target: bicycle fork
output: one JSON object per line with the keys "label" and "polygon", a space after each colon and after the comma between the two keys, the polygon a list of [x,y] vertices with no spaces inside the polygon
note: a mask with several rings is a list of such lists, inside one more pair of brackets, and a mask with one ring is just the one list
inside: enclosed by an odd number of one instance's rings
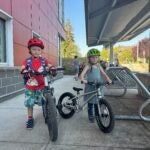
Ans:
{"label": "bicycle fork", "polygon": [[[98,111],[96,115],[102,116],[100,115],[102,115],[101,111],[102,112],[100,107],[99,102],[103,97],[102,93],[100,89],[101,88],[96,89],[98,90],[97,94],[98,92],[97,98],[98,96],[97,101],[97,105],[96,103],[97,107],[97,111]],[[95,105],[94,107],[96,107]]]}

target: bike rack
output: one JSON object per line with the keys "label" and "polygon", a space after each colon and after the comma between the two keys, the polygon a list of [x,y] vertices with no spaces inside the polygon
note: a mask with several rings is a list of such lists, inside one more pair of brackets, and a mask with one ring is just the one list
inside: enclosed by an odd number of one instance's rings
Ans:
{"label": "bike rack", "polygon": [[[118,95],[104,95],[106,96],[110,96],[121,97],[125,95],[127,91],[127,87],[126,86],[120,79],[117,75],[115,75],[113,71],[111,72],[107,72],[108,76],[112,79],[117,79],[118,83],[114,83],[114,86],[112,85],[108,86],[111,88],[114,88],[115,85],[115,89],[117,89],[117,88],[120,89],[122,88],[123,89],[123,93],[122,93]],[[116,85],[120,86],[116,88],[116,87]]]}
{"label": "bike rack", "polygon": [[130,77],[128,73],[127,75],[127,72],[121,67],[116,67],[118,68],[114,67],[111,67],[111,69],[110,67],[108,71],[107,69],[107,74],[112,80],[116,79],[118,79],[114,81],[114,85],[108,86],[111,88],[119,89],[123,89],[123,93],[122,93],[119,95],[107,95],[105,96],[110,96],[121,97],[125,95],[127,91],[128,88],[137,88],[137,85],[133,78]]}
{"label": "bike rack", "polygon": [[[107,69],[107,73],[110,77],[112,79],[116,78],[117,80],[120,84],[124,90],[124,92],[120,95],[115,95],[118,96],[123,96],[125,95],[127,91],[127,87],[135,87],[133,88],[137,87],[137,85],[143,90],[148,97],[148,98],[140,107],[138,112],[139,114],[139,116],[133,116],[123,115],[119,115],[115,116],[116,119],[121,120],[141,120],[148,121],[149,123],[150,119],[150,116],[145,116],[142,114],[145,107],[147,107],[150,103],[150,92],[145,86],[139,79],[136,75],[135,73],[131,72],[128,68],[124,67],[110,67],[108,71]],[[106,95],[109,96],[111,95]],[[115,96],[114,94],[113,96]]]}

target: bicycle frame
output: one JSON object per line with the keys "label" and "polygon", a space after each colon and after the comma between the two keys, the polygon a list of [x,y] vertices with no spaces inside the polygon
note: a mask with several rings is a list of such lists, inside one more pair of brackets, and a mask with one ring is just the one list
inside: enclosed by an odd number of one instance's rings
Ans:
{"label": "bicycle frame", "polygon": [[[58,101],[58,105],[57,106],[59,113],[64,119],[68,119],[71,118],[77,111],[77,113],[81,111],[87,103],[92,103],[92,105],[88,105],[88,117],[90,122],[94,122],[94,118],[96,121],[98,126],[104,133],[108,133],[111,132],[114,127],[114,116],[110,105],[107,101],[107,100],[103,98],[103,92],[101,91],[101,87],[108,85],[110,84],[107,82],[101,83],[97,83],[89,82],[87,84],[92,85],[90,86],[95,86],[95,90],[94,88],[92,91],[84,93],[85,94],[80,94],[81,88],[73,87],[77,94],[74,94],[70,92],[66,92],[61,95]],[[81,102],[81,105],[80,103],[80,99],[84,96],[86,96],[85,99],[86,97],[85,101]],[[90,113],[91,111],[91,115],[90,117]],[[89,109],[92,108],[91,110]],[[89,107],[90,106],[92,107]]]}
{"label": "bicycle frame", "polygon": [[[43,93],[47,93],[51,92],[52,96],[54,92],[54,88],[51,88],[50,85],[52,82],[52,75],[49,75],[45,73],[43,74],[44,78],[44,83],[45,87]],[[50,79],[48,79],[49,76]]]}
{"label": "bicycle frame", "polygon": [[[65,105],[68,107],[70,107],[74,109],[74,110],[78,110],[79,113],[89,101],[95,96],[99,97],[98,98],[97,101],[98,103],[98,100],[103,98],[102,94],[100,90],[100,87],[98,88],[97,89],[92,91],[93,92],[88,92],[80,95],[80,94],[75,95],[75,97],[71,99],[76,99],[77,101],[77,106],[73,107],[69,105],[70,106]],[[89,95],[92,94],[86,101],[87,102],[84,102],[81,106],[80,102],[80,99],[85,96],[88,95]]]}

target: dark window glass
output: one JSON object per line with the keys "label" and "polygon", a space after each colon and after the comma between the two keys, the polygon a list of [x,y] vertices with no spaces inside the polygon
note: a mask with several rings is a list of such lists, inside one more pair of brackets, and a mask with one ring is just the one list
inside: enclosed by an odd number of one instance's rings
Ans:
{"label": "dark window glass", "polygon": [[5,31],[5,20],[4,20],[0,18],[0,63],[5,63],[6,61],[6,44]]}

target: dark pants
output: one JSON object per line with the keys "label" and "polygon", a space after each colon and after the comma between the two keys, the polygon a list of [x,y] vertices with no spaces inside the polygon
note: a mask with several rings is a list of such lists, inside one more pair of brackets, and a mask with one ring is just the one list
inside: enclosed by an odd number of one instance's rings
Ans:
{"label": "dark pants", "polygon": [[88,103],[88,115],[89,119],[92,118],[94,118],[94,104],[90,103]]}

